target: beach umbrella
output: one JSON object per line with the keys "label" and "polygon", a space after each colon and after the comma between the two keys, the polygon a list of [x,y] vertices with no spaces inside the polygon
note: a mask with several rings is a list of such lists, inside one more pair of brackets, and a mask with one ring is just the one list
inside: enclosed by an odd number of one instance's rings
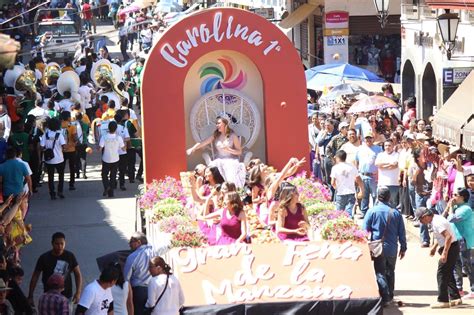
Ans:
{"label": "beach umbrella", "polygon": [[371,111],[384,109],[389,108],[398,108],[398,104],[389,98],[382,96],[375,95],[371,96],[363,97],[352,105],[346,113],[354,113],[367,112]]}
{"label": "beach umbrella", "polygon": [[374,82],[384,82],[385,80],[379,77],[371,71],[351,65],[346,63],[347,64],[328,64],[314,67],[305,71],[305,75],[308,89],[322,90],[326,86],[335,86],[343,83],[347,80],[356,81],[360,80]]}
{"label": "beach umbrella", "polygon": [[347,95],[365,94],[368,95],[369,93],[367,90],[354,83],[344,83],[333,87],[330,91],[330,92],[325,95],[322,96],[319,101],[323,103],[325,103],[331,100],[335,100],[339,97]]}

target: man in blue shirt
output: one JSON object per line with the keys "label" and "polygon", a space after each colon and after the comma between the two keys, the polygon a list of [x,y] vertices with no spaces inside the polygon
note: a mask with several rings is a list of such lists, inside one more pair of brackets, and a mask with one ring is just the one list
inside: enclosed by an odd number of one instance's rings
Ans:
{"label": "man in blue shirt", "polygon": [[377,175],[378,169],[375,163],[378,154],[382,152],[382,147],[373,144],[373,140],[374,140],[372,132],[367,132],[365,135],[365,142],[360,146],[355,158],[359,172],[359,173],[364,184],[364,192],[361,203],[361,208],[362,214],[364,217],[369,207],[369,196],[371,196],[374,203],[375,203],[376,194],[377,188]]}
{"label": "man in blue shirt", "polygon": [[474,272],[472,262],[473,264],[474,244],[474,214],[471,208],[468,204],[470,197],[470,192],[465,188],[458,188],[453,195],[453,199],[448,204],[444,213],[450,223],[454,224],[455,228],[455,233],[458,232],[458,240],[460,240],[462,244],[461,246],[460,257],[457,261],[454,274],[457,286],[462,292],[463,284],[463,278],[461,264],[463,266],[470,282],[470,295],[466,298],[474,298]]}
{"label": "man in blue shirt", "polygon": [[[371,233],[371,241],[384,239],[382,255],[374,259],[374,267],[380,291],[382,292],[382,298],[384,303],[388,303],[393,300],[394,294],[395,268],[397,256],[402,260],[405,255],[407,245],[404,222],[400,213],[396,209],[389,207],[390,195],[390,189],[384,186],[380,186],[378,193],[378,203],[368,211],[364,219],[363,228],[367,231]],[[400,251],[398,254],[398,241],[400,244]]]}
{"label": "man in blue shirt", "polygon": [[31,178],[28,173],[26,166],[21,162],[16,159],[16,150],[13,146],[7,149],[6,154],[7,161],[1,164],[0,165],[0,176],[2,177],[3,187],[3,196],[7,196],[3,198],[5,198],[11,195],[16,196],[20,195],[23,192],[25,180],[31,193],[32,189],[32,183]]}

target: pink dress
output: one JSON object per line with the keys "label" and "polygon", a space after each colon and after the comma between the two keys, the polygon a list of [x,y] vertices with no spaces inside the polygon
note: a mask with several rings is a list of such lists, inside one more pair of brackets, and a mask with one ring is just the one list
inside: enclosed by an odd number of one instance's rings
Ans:
{"label": "pink dress", "polygon": [[230,214],[227,209],[223,209],[223,214],[221,218],[220,225],[222,230],[222,234],[217,242],[217,245],[226,245],[235,243],[242,233],[241,228],[241,222],[238,217],[233,214],[230,218],[228,218],[229,214]]}
{"label": "pink dress", "polygon": [[[299,228],[299,222],[304,221],[305,221],[304,216],[302,210],[302,205],[298,203],[297,205],[297,209],[296,213],[293,214],[288,208],[286,208],[287,212],[287,215],[285,219],[284,228],[293,230]],[[304,241],[309,241],[309,239],[307,235],[302,236],[298,234],[294,233],[293,234],[279,233],[278,235],[281,240]]]}
{"label": "pink dress", "polygon": [[[199,228],[206,237],[209,245],[216,245],[217,241],[217,231],[219,228],[219,224],[214,224],[216,223],[209,224],[209,221],[204,220],[204,221],[199,220],[198,223]],[[210,195],[211,191],[209,185],[206,185],[204,196],[206,196]],[[213,213],[215,209],[213,205],[212,207],[211,205],[209,213]]]}

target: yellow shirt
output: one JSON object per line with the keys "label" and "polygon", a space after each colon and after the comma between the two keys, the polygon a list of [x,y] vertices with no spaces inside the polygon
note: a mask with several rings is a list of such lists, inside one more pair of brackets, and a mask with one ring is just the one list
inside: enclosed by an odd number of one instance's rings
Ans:
{"label": "yellow shirt", "polygon": [[79,112],[82,113],[82,122],[83,122],[90,126],[91,124],[91,122],[87,114],[85,113],[83,113],[79,110],[72,110],[71,116],[71,120],[73,121],[77,120],[75,118],[75,114]]}
{"label": "yellow shirt", "polygon": [[109,108],[105,113],[104,112],[101,118],[103,120],[109,120],[114,118],[116,111],[115,113],[115,109],[113,109]]}
{"label": "yellow shirt", "polygon": [[68,122],[63,121],[61,125],[62,130],[64,138],[66,139],[66,143],[64,146],[63,152],[75,152],[75,147],[78,141],[77,140],[77,131],[76,127]]}

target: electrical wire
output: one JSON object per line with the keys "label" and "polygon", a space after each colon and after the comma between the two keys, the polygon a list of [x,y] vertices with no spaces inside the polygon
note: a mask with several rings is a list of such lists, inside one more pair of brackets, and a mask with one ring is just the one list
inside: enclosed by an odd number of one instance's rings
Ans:
{"label": "electrical wire", "polygon": [[2,25],[19,17],[33,10],[49,3],[50,3],[50,0],[48,0],[30,9],[15,16],[7,20],[0,23],[0,25]]}

